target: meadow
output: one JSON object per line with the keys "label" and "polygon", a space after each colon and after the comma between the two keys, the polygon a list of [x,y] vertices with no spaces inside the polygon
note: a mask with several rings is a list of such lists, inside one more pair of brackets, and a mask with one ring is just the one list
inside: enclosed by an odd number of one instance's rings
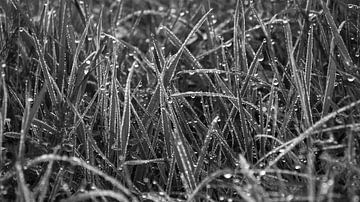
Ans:
{"label": "meadow", "polygon": [[39,1],[19,0],[0,0],[0,201],[100,201],[167,201],[171,202],[220,201],[228,202],[307,201],[311,202],[360,201],[360,2],[356,0],[177,0],[43,0]]}

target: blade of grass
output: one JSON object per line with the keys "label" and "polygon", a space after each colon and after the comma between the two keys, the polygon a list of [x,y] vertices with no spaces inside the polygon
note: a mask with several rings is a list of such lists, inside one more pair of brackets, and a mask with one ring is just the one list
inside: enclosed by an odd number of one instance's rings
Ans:
{"label": "blade of grass", "polygon": [[174,158],[174,154],[173,152],[172,157],[170,163],[169,173],[167,181],[166,192],[169,195],[171,191],[173,178],[175,174],[175,168],[176,162],[176,158]]}
{"label": "blade of grass", "polygon": [[286,44],[286,48],[289,59],[294,79],[295,85],[300,97],[302,109],[304,112],[305,123],[305,127],[308,128],[311,126],[310,115],[311,108],[309,105],[307,94],[303,81],[300,76],[300,69],[299,71],[293,54],[294,50],[292,42],[292,37],[291,30],[289,22],[285,22],[284,28],[285,30],[285,37],[287,42]]}
{"label": "blade of grass", "polygon": [[192,202],[196,196],[201,190],[201,189],[207,185],[212,181],[221,176],[223,176],[227,174],[234,174],[232,173],[234,172],[229,169],[224,169],[222,170],[218,170],[214,172],[209,175],[198,184],[197,186],[189,196],[187,199],[187,202]]}
{"label": "blade of grass", "polygon": [[47,154],[40,156],[33,159],[27,162],[26,165],[28,167],[34,166],[41,163],[51,161],[62,161],[70,163],[72,165],[76,166],[80,166],[92,172],[97,175],[101,176],[102,177],[107,181],[109,182],[120,191],[134,200],[135,198],[131,192],[123,185],[117,180],[114,177],[110,176],[97,168],[88,164],[83,160],[79,158],[75,157],[60,156],[58,155],[50,154]]}
{"label": "blade of grass", "polygon": [[[239,30],[238,25],[239,27],[240,13],[240,0],[237,0],[235,12],[234,17],[233,36],[233,44],[234,52],[235,68],[236,71],[240,72],[242,68],[241,69],[240,62],[240,46],[238,38],[239,36],[238,32]],[[236,78],[236,84],[234,85],[238,86],[238,81]]]}
{"label": "blade of grass", "polygon": [[15,164],[15,166],[17,177],[17,181],[20,193],[19,192],[21,200],[27,202],[35,202],[35,200],[32,193],[27,186],[25,179],[25,175],[24,174],[23,169],[20,162],[18,160]]}
{"label": "blade of grass", "polygon": [[[51,160],[48,164],[44,175],[42,177],[38,185],[35,189],[35,195],[38,191],[39,193],[38,200],[39,202],[43,202],[45,198],[46,194],[48,191],[49,185],[49,181],[53,167],[54,163],[55,162]],[[53,154],[56,154],[58,151],[60,147],[58,146],[54,148]]]}
{"label": "blade of grass", "polygon": [[121,193],[110,190],[93,190],[95,191],[91,191],[84,193],[80,193],[69,197],[69,198],[62,200],[62,202],[70,202],[85,201],[99,197],[105,197],[115,199],[118,201],[127,202],[129,201],[126,196]]}
{"label": "blade of grass", "polygon": [[212,134],[215,127],[219,119],[219,116],[218,116],[216,117],[215,117],[211,123],[211,124],[205,137],[202,148],[201,149],[201,153],[200,151],[199,156],[196,165],[197,165],[194,172],[195,179],[198,179],[200,172],[202,168],[205,156],[207,153],[208,148],[210,144],[210,142],[212,138]]}
{"label": "blade of grass", "polygon": [[265,41],[263,41],[256,53],[254,57],[252,63],[251,61],[250,67],[248,71],[248,73],[245,78],[241,86],[239,97],[244,97],[248,86],[249,84],[250,79],[256,71],[257,67],[259,63],[259,58],[261,57],[263,49],[263,44],[264,46]]}
{"label": "blade of grass", "polygon": [[[119,145],[121,145],[121,154],[124,161],[126,158],[126,156],[129,138],[130,134],[131,116],[131,98],[130,94],[131,90],[131,85],[132,75],[133,75],[136,64],[136,62],[134,62],[131,67],[130,71],[127,78],[125,90],[124,105],[122,118],[121,120],[120,137],[118,137],[121,142],[119,142]],[[124,162],[119,162],[118,166],[122,164]]]}
{"label": "blade of grass", "polygon": [[86,38],[88,34],[90,23],[91,25],[91,21],[89,18],[89,20],[86,24],[86,26],[81,36],[78,44],[75,51],[73,58],[73,62],[69,78],[68,85],[68,91],[67,93],[68,97],[72,97],[73,92],[75,85],[76,79],[76,75],[78,68],[78,61],[81,50],[82,51]]}
{"label": "blade of grass", "polygon": [[67,20],[67,16],[66,11],[67,5],[67,1],[63,0],[62,0],[60,5],[60,9],[59,13],[60,13],[59,19],[60,17],[59,24],[59,30],[60,30],[58,38],[60,39],[59,42],[60,42],[59,49],[59,57],[58,55],[59,62],[59,66],[58,66],[56,75],[57,81],[58,86],[62,87],[64,79],[64,74],[66,70],[65,69],[67,60],[66,59],[66,53],[65,55],[67,45],[66,43],[66,39],[67,33],[66,35],[67,28],[66,30]]}
{"label": "blade of grass", "polygon": [[[165,139],[164,141],[165,143],[165,151],[167,155],[166,157],[170,159],[171,157],[172,150],[171,149],[171,127],[166,111],[166,102],[167,104],[166,92],[163,85],[161,85],[160,88],[160,106],[161,112],[160,110],[161,115],[162,131],[163,134]],[[159,78],[160,84],[162,84],[162,83]]]}
{"label": "blade of grass", "polygon": [[174,130],[172,132],[171,130],[172,136],[172,144],[174,147],[174,152],[177,163],[185,179],[186,183],[184,183],[185,189],[187,185],[188,187],[191,191],[195,189],[196,185],[196,182],[194,174],[194,167],[191,156],[190,156],[188,151],[187,148],[189,146],[185,140],[183,133],[182,135],[181,127],[178,121],[172,106],[169,106],[169,112],[165,111],[167,116],[170,118],[174,126]]}
{"label": "blade of grass", "polygon": [[[167,71],[163,71],[163,74],[164,86],[167,87],[173,76],[175,72],[175,70],[178,60],[177,58],[179,58],[183,51],[186,50],[186,45],[189,41],[194,33],[198,30],[205,21],[211,10],[208,11],[208,12],[203,15],[203,16],[194,27],[188,35],[184,42],[181,45],[179,49],[175,55],[173,56],[174,60],[172,60],[167,68]],[[167,32],[164,33],[173,33],[165,27],[162,28]],[[195,57],[191,55],[192,56],[191,58],[198,62],[195,58]],[[172,35],[171,35],[169,36],[174,36]]]}
{"label": "blade of grass", "polygon": [[223,94],[219,93],[207,92],[195,92],[189,91],[187,92],[177,93],[171,94],[171,97],[178,97],[182,96],[189,97],[201,96],[212,97],[218,97],[227,98],[231,100],[237,100],[237,98],[230,95]]}
{"label": "blade of grass", "polygon": [[3,145],[3,139],[4,127],[7,115],[8,103],[8,93],[7,86],[5,80],[5,75],[4,70],[2,67],[0,71],[1,75],[1,79],[0,83],[2,87],[3,92],[1,109],[0,114],[0,170],[2,169],[3,163],[3,149],[2,151]]}
{"label": "blade of grass", "polygon": [[338,47],[341,55],[343,59],[346,66],[351,70],[353,70],[354,66],[354,64],[351,58],[347,48],[337,29],[337,27],[335,22],[326,4],[322,1],[320,1],[322,6],[325,17],[329,25],[334,38],[334,41]]}
{"label": "blade of grass", "polygon": [[323,100],[323,104],[322,117],[326,116],[328,113],[332,99],[333,91],[334,93],[336,74],[336,62],[334,61],[334,57],[335,39],[334,36],[331,41],[330,48],[330,52],[328,65],[327,72],[327,79],[324,96]]}
{"label": "blade of grass", "polygon": [[330,120],[335,117],[339,114],[343,112],[353,108],[359,105],[360,103],[360,99],[356,101],[351,103],[335,111],[328,114],[316,122],[297,137],[283,144],[281,147],[286,147],[283,152],[280,153],[276,158],[271,161],[267,167],[268,168],[269,168],[275,164],[285,155],[289,152],[311,135],[313,134],[313,131],[316,131]]}
{"label": "blade of grass", "polygon": [[33,35],[33,39],[35,43],[36,51],[37,51],[40,62],[40,64],[42,71],[44,75],[45,81],[45,85],[47,86],[47,90],[50,96],[51,101],[53,105],[57,103],[59,101],[59,97],[55,94],[58,93],[58,95],[60,91],[59,90],[55,83],[55,82],[49,71],[49,68],[45,61],[44,54],[44,53],[41,46],[39,41],[35,35]]}
{"label": "blade of grass", "polygon": [[[305,85],[307,93],[307,101],[310,102],[310,96],[311,80],[311,76],[313,64],[313,51],[312,53],[314,46],[314,28],[315,27],[311,26],[309,33],[307,44],[306,62],[305,65]],[[312,2],[309,0],[308,1],[307,3]]]}

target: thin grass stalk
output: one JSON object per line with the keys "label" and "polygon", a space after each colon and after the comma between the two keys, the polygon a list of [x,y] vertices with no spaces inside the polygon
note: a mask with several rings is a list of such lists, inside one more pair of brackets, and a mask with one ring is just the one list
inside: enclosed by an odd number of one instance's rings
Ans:
{"label": "thin grass stalk", "polygon": [[[49,162],[46,169],[45,173],[42,177],[38,185],[35,189],[38,193],[39,192],[38,200],[39,202],[43,202],[45,199],[47,191],[48,193],[49,185],[49,181],[51,174],[54,162],[55,161],[49,161]],[[56,154],[60,148],[61,147],[55,147],[54,150],[53,154]]]}
{"label": "thin grass stalk", "polygon": [[194,173],[195,179],[198,179],[200,172],[202,168],[205,156],[207,153],[208,148],[210,144],[211,138],[212,140],[212,135],[213,131],[216,126],[217,123],[219,119],[219,116],[216,116],[211,123],[211,124],[205,137],[203,145],[201,149],[201,151],[197,161],[196,166]]}
{"label": "thin grass stalk", "polygon": [[[239,72],[241,71],[240,60],[240,43],[239,45],[240,40],[238,39],[239,35],[238,33],[239,29],[240,13],[240,0],[237,0],[235,12],[234,16],[233,35],[233,46],[234,50],[233,51],[235,64],[235,70]],[[236,86],[238,86],[239,82],[235,80],[236,84]]]}
{"label": "thin grass stalk", "polygon": [[25,149],[25,143],[28,127],[30,120],[30,109],[31,111],[30,105],[31,99],[30,101],[30,96],[29,94],[27,85],[26,84],[25,101],[25,107],[24,112],[22,117],[22,121],[20,135],[19,149],[18,152],[17,161],[19,161],[19,165],[22,165],[24,161]]}
{"label": "thin grass stalk", "polygon": [[96,190],[88,192],[77,194],[66,199],[61,200],[61,202],[70,202],[85,201],[90,199],[94,200],[97,197],[108,197],[116,200],[120,202],[127,202],[129,201],[127,197],[124,194],[110,190]]}
{"label": "thin grass stalk", "polygon": [[122,159],[118,158],[118,166],[121,165],[126,158],[126,156],[128,144],[130,134],[131,116],[131,98],[130,94],[131,90],[131,85],[132,75],[133,75],[136,64],[136,62],[134,62],[131,67],[127,78],[125,90],[123,113],[121,121],[120,135],[119,140],[120,140],[119,145],[121,145],[121,155]]}
{"label": "thin grass stalk", "polygon": [[241,19],[240,34],[241,32],[240,42],[241,46],[242,66],[243,71],[249,74],[248,69],[248,64],[246,50],[246,22],[244,4],[243,6],[244,2],[241,0],[237,2],[238,5],[239,3],[241,15],[242,21]]}
{"label": "thin grass stalk", "polygon": [[185,138],[182,133],[180,124],[175,115],[175,112],[172,106],[168,106],[170,111],[166,114],[171,120],[174,126],[174,131],[172,131],[172,145],[174,145],[174,148],[175,156],[177,160],[177,164],[179,167],[185,179],[184,184],[185,188],[187,187],[190,191],[194,190],[196,186],[196,182],[194,174],[194,166],[191,157],[188,152],[187,149],[188,146],[186,141]]}
{"label": "thin grass stalk", "polygon": [[67,45],[66,42],[66,34],[67,16],[66,11],[67,5],[67,1],[63,0],[62,0],[60,5],[60,9],[59,13],[60,13],[59,31],[60,29],[58,38],[60,39],[59,52],[59,58],[58,56],[59,62],[59,66],[58,66],[56,75],[57,81],[58,86],[62,87],[63,86],[63,82],[65,78],[66,68],[65,70],[67,60],[66,59],[66,53],[65,55]]}
{"label": "thin grass stalk", "polygon": [[[311,80],[311,76],[313,64],[313,56],[314,38],[314,28],[315,27],[311,26],[309,33],[307,44],[306,62],[305,67],[305,85],[307,93],[307,101],[309,104],[307,105],[310,105],[310,100]],[[310,114],[310,118],[312,119],[312,115]],[[309,2],[311,0],[307,1]],[[311,111],[309,112],[311,113]],[[312,124],[312,120],[311,121]]]}
{"label": "thin grass stalk", "polygon": [[79,158],[75,157],[60,156],[58,155],[50,154],[47,154],[40,156],[33,159],[27,162],[26,165],[28,167],[34,166],[41,163],[50,161],[51,160],[56,161],[60,161],[69,162],[71,165],[80,166],[90,171],[99,176],[103,177],[106,181],[110,182],[113,186],[126,195],[129,196],[134,199],[133,194],[125,187],[119,181],[103,172],[97,168],[88,164],[83,160]]}
{"label": "thin grass stalk", "polygon": [[328,5],[324,5],[326,4],[322,1],[320,1],[325,15],[325,17],[329,25],[334,38],[334,41],[338,47],[343,60],[349,71],[354,69],[354,64],[351,58],[347,48],[342,38],[339,33],[335,22],[328,8]]}
{"label": "thin grass stalk", "polygon": [[284,145],[288,145],[284,151],[279,154],[276,158],[271,161],[267,167],[268,168],[269,168],[274,165],[285,155],[299,144],[302,142],[311,135],[312,135],[315,130],[317,130],[325,124],[330,120],[334,118],[339,114],[343,112],[353,108],[359,105],[360,103],[360,99],[356,101],[351,103],[333,112],[328,114],[320,119],[320,120],[316,122],[297,137],[285,143],[284,144]]}
{"label": "thin grass stalk", "polygon": [[[2,67],[0,71],[1,75],[1,79],[0,83],[2,87],[3,93],[1,109],[0,114],[0,148],[3,148],[3,144],[4,126],[6,121],[8,105],[8,92],[5,80],[5,75],[4,70]],[[0,170],[2,169],[3,163],[3,151],[4,150],[0,149]]]}
{"label": "thin grass stalk", "polygon": [[78,68],[78,63],[79,55],[82,50],[84,44],[89,31],[89,27],[91,23],[91,20],[89,20],[86,24],[86,26],[80,38],[79,42],[77,46],[73,57],[73,61],[71,70],[68,83],[68,91],[67,93],[69,97],[70,97],[74,96],[72,95],[74,90],[76,79],[76,74],[79,67]]}
{"label": "thin grass stalk", "polygon": [[37,51],[40,62],[40,64],[42,71],[44,75],[45,81],[45,85],[46,85],[48,89],[47,89],[50,96],[51,101],[53,105],[57,103],[59,100],[57,94],[56,96],[56,92],[59,93],[58,87],[54,85],[54,80],[49,71],[49,68],[45,61],[43,49],[43,46],[42,48],[38,39],[34,34],[33,37],[35,43],[36,51]]}
{"label": "thin grass stalk", "polygon": [[298,69],[293,53],[294,53],[294,49],[292,43],[292,37],[290,25],[287,21],[284,26],[285,32],[285,36],[287,41],[287,45],[286,47],[291,66],[292,72],[294,79],[295,85],[300,97],[301,103],[302,108],[304,112],[305,122],[305,127],[308,128],[311,126],[310,118],[310,114],[311,108],[307,105],[309,104],[307,101],[308,99],[306,95],[306,90],[304,84],[301,79],[299,70]]}
{"label": "thin grass stalk", "polygon": [[17,176],[17,181],[20,194],[20,198],[22,201],[29,202],[35,202],[35,200],[32,193],[27,186],[25,179],[25,177],[22,166],[20,161],[16,161],[15,166],[15,168]]}
{"label": "thin grass stalk", "polygon": [[234,172],[229,169],[226,169],[222,170],[218,170],[213,173],[212,173],[209,175],[199,183],[196,187],[188,197],[186,201],[188,202],[192,202],[198,193],[207,185],[212,181],[221,176],[228,174],[234,174],[232,173]]}
{"label": "thin grass stalk", "polygon": [[335,51],[334,53],[335,45],[335,38],[333,37],[331,41],[330,48],[330,52],[328,65],[327,74],[327,78],[324,96],[323,100],[323,104],[322,117],[326,116],[327,115],[330,108],[330,104],[332,103],[332,97],[334,90],[335,86],[336,74],[337,67],[336,69],[336,63],[334,60]]}

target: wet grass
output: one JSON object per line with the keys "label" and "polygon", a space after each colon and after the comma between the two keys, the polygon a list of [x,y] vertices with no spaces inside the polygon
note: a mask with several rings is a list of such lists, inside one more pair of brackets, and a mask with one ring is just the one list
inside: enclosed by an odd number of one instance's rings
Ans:
{"label": "wet grass", "polygon": [[353,0],[261,1],[233,0],[229,1],[87,1],[69,0],[29,2],[31,1],[0,1],[0,113],[0,201],[248,201],[358,201],[360,197],[360,139],[359,135],[360,119],[360,72],[360,4]]}

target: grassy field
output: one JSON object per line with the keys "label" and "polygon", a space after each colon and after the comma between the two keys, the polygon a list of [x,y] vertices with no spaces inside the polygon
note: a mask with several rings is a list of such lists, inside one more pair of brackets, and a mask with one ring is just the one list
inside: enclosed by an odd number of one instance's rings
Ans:
{"label": "grassy field", "polygon": [[223,201],[227,202],[294,201],[326,202],[339,201],[360,202],[360,2],[356,0],[226,0],[222,1],[208,0],[88,0],[44,0],[40,1],[18,0],[0,0],[0,201],[189,201]]}

